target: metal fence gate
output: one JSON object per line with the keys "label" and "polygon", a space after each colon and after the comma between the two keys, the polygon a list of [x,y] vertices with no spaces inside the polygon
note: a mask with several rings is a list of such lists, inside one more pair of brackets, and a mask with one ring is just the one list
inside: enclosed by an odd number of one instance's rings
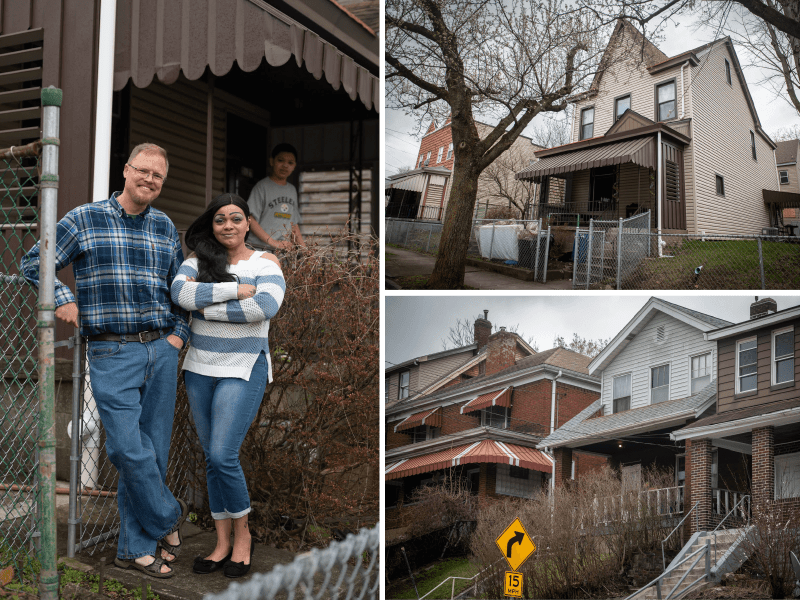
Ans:
{"label": "metal fence gate", "polygon": [[[2,254],[0,296],[0,342],[3,348],[0,411],[0,581],[7,584],[12,578],[32,586],[38,580],[40,597],[49,600],[57,598],[55,487],[55,409],[54,298],[55,256],[52,242],[55,233],[58,178],[59,115],[62,96],[61,90],[50,87],[41,91],[42,111],[42,138],[34,142],[0,151],[1,188],[0,209],[0,250]],[[37,242],[41,242],[38,289],[20,275],[21,259]]]}

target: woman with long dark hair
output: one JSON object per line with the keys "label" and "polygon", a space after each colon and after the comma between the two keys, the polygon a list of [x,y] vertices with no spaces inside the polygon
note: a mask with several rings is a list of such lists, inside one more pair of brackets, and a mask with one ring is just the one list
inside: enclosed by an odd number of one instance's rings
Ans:
{"label": "woman with long dark hair", "polygon": [[270,253],[251,250],[244,241],[249,229],[250,212],[247,203],[236,194],[224,194],[217,197],[186,231],[186,244],[193,253],[182,265],[171,288],[173,302],[192,312],[191,336],[183,367],[187,392],[195,424],[206,459],[209,503],[217,534],[217,546],[207,557],[196,557],[193,568],[196,573],[205,574],[222,569],[227,577],[240,577],[249,571],[253,546],[247,516],[251,509],[246,483],[239,460],[239,449],[262,401],[266,385],[273,378],[267,338],[270,320],[277,312],[284,297],[285,284],[278,260]]}

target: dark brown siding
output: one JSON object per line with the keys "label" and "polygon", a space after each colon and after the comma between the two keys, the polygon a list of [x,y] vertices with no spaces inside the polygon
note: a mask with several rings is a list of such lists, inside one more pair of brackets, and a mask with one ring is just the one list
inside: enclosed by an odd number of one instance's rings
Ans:
{"label": "dark brown siding", "polygon": [[[718,341],[718,413],[796,398],[799,404],[798,390],[800,390],[800,318],[795,320],[757,330],[758,349],[757,394],[736,396],[735,391],[736,341],[752,337],[752,333]],[[794,386],[771,391],[771,387],[772,331],[785,328],[791,325],[795,327],[795,369]]]}

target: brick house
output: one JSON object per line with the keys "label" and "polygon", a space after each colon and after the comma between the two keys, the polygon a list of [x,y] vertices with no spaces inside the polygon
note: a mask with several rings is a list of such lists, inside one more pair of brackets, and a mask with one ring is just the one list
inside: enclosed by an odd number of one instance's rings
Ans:
{"label": "brick house", "polygon": [[[536,151],[538,161],[516,175],[520,179],[541,184],[534,217],[548,219],[552,225],[573,226],[593,219],[615,220],[650,211],[650,228],[677,233],[757,233],[771,225],[770,212],[765,204],[767,194],[779,194],[775,170],[774,143],[763,130],[731,39],[726,37],[669,58],[626,20],[619,20],[589,89],[568,99],[574,105],[570,144]],[[566,186],[564,200],[554,203],[547,193],[555,181]]]}
{"label": "brick house", "polygon": [[[800,147],[800,140],[795,139],[777,142],[776,155],[776,162],[780,191],[795,194],[794,202],[795,206],[791,208],[783,208],[782,213],[784,225],[800,225],[800,172],[798,168],[798,151]],[[796,230],[795,235],[800,235]]]}
{"label": "brick house", "polygon": [[[439,128],[435,122],[431,123],[421,141],[413,170],[386,178],[386,217],[394,217],[442,221],[446,210],[451,186],[451,177],[455,160],[453,148],[450,118]],[[509,195],[521,204],[532,201],[535,194],[535,184],[515,180],[515,172],[536,160],[534,152],[542,147],[534,144],[530,138],[520,135],[507,151],[482,173],[479,179],[476,206],[474,218],[483,218],[492,207],[506,208],[511,206]],[[479,137],[484,138],[494,128],[476,121]]]}
{"label": "brick house", "polygon": [[[396,522],[394,511],[411,500],[415,488],[437,481],[449,473],[462,479],[472,492],[482,498],[493,498],[501,496],[530,497],[551,485],[553,458],[535,447],[547,434],[569,420],[598,398],[600,391],[599,379],[587,373],[590,358],[562,348],[535,353],[517,334],[502,329],[490,335],[491,324],[486,317],[475,322],[475,355],[421,392],[388,404],[386,410],[386,463],[385,472],[387,523]],[[576,478],[582,470],[597,468],[605,460],[590,453],[576,453],[574,462],[561,468]]]}
{"label": "brick house", "polygon": [[[670,433],[714,412],[716,397],[717,344],[703,337],[708,333],[731,323],[657,298],[652,298],[588,365],[588,374],[600,378],[601,396],[571,420],[541,441],[536,448],[552,450],[557,463],[568,464],[575,450],[588,451],[607,456],[611,467],[619,470],[625,489],[652,495],[663,515],[681,513],[688,500],[686,496],[691,482],[685,450],[668,442]],[[651,467],[673,470],[674,479],[670,487],[648,491],[643,489],[642,474]],[[713,450],[715,487],[732,488],[729,471],[715,467],[734,459],[727,454],[729,446],[723,444]],[[555,477],[557,486],[563,474],[560,470]]]}
{"label": "brick house", "polygon": [[800,509],[800,370],[800,306],[777,311],[777,303],[772,298],[764,298],[751,304],[749,320],[715,329],[705,334],[705,339],[716,344],[718,359],[718,387],[716,412],[671,433],[671,439],[687,444],[687,468],[692,467],[692,496],[700,501],[700,531],[714,525],[712,506],[718,496],[710,469],[715,448],[726,449],[732,456],[730,462],[738,467],[740,485],[739,492],[751,494],[753,511],[771,510],[778,506]]}

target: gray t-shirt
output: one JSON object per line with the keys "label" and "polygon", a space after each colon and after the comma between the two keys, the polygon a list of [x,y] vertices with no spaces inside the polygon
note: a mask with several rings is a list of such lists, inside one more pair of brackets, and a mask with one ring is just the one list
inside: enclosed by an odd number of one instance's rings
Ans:
{"label": "gray t-shirt", "polygon": [[[292,224],[300,224],[302,221],[300,213],[296,187],[290,183],[280,185],[274,182],[271,178],[267,177],[256,184],[251,192],[247,202],[253,217],[272,238],[279,241],[289,237]],[[252,233],[248,235],[247,242],[259,248],[268,247]]]}

